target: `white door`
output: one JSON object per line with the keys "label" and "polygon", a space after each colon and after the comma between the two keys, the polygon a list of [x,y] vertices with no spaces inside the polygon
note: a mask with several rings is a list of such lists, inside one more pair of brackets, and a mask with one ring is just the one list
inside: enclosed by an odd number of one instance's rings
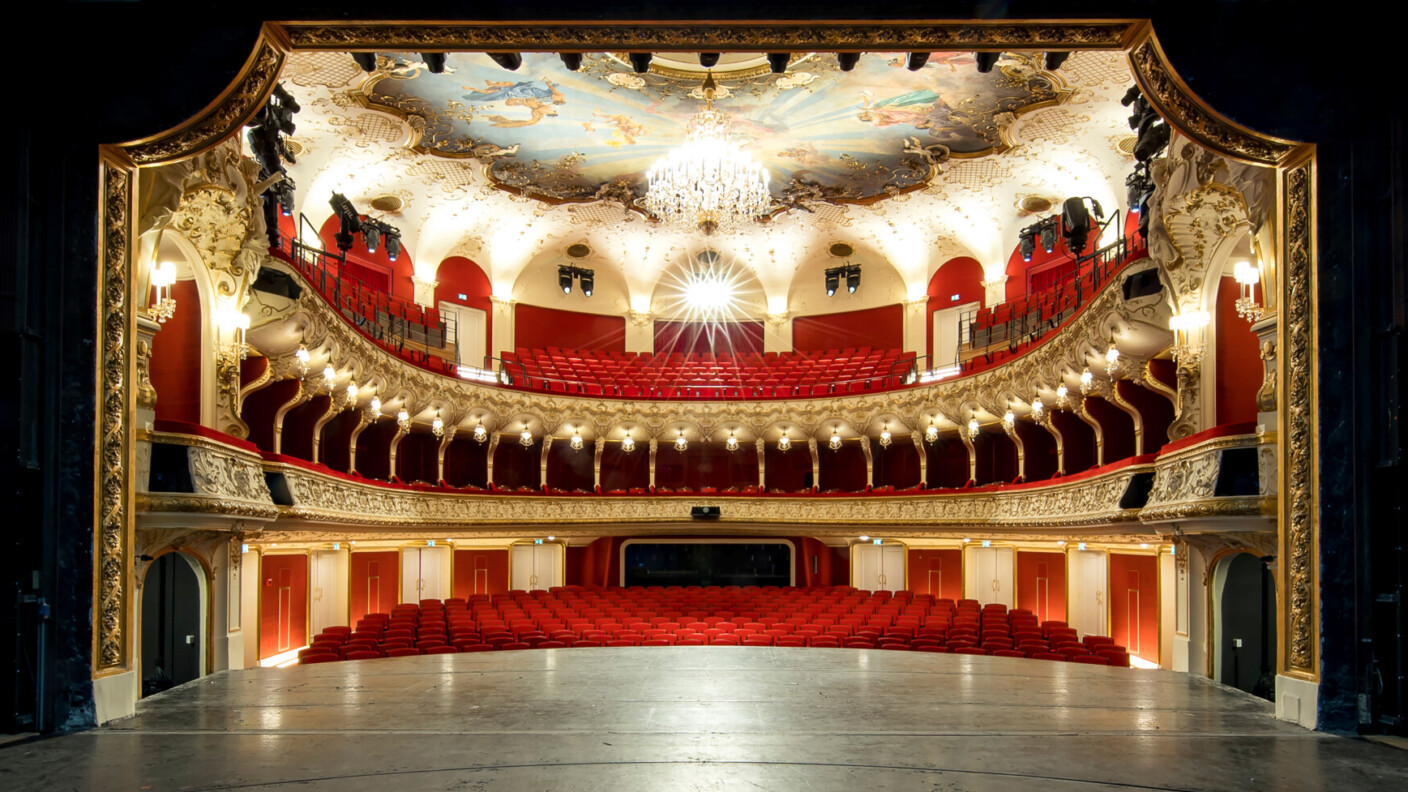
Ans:
{"label": "white door", "polygon": [[932,315],[933,329],[932,369],[942,369],[958,365],[958,345],[966,336],[967,326],[973,315],[979,307],[979,303],[974,302],[937,311]]}
{"label": "white door", "polygon": [[967,596],[983,604],[1001,604],[1011,608],[1014,603],[1014,553],[1011,547],[971,547],[965,568],[965,587]]}
{"label": "white door", "polygon": [[417,603],[423,599],[444,599],[451,596],[451,580],[452,550],[445,546],[402,549],[401,603]]}
{"label": "white door", "polygon": [[[441,300],[439,309],[446,317],[447,324],[452,324],[454,335],[447,339],[455,345],[457,359],[460,364],[480,368],[484,367],[486,324],[486,313],[481,310]],[[451,331],[447,326],[447,334]]]}
{"label": "white door", "polygon": [[310,559],[309,601],[310,634],[317,634],[328,626],[347,624],[347,553],[336,551],[314,551]]}
{"label": "white door", "polygon": [[897,544],[878,545],[868,544],[857,544],[852,547],[854,577],[852,585],[860,589],[872,591],[897,591],[905,588],[906,557],[904,546]]}
{"label": "white door", "polygon": [[1076,550],[1069,553],[1070,563],[1069,578],[1071,609],[1068,619],[1070,626],[1076,629],[1080,635],[1108,635],[1107,562],[1105,552]]}
{"label": "white door", "polygon": [[561,574],[564,558],[562,545],[555,543],[513,545],[512,551],[511,574],[510,589],[523,591],[544,590],[563,585]]}

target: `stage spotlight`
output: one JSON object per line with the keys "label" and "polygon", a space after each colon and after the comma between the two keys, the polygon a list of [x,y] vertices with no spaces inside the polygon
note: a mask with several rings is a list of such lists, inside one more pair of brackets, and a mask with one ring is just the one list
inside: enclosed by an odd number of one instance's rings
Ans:
{"label": "stage spotlight", "polygon": [[856,52],[852,53],[843,52],[837,54],[837,60],[839,68],[843,71],[848,72],[854,69],[860,59],[861,53]]}
{"label": "stage spotlight", "polygon": [[847,289],[848,293],[853,294],[856,292],[860,284],[861,274],[859,265],[852,265],[847,268],[846,277]]}
{"label": "stage spotlight", "polygon": [[1136,142],[1132,153],[1138,162],[1145,163],[1157,156],[1168,145],[1172,130],[1142,94],[1137,86],[1132,86],[1121,100],[1122,104],[1131,108],[1132,114],[1129,119],[1129,127],[1136,132]]}
{"label": "stage spotlight", "polygon": [[442,52],[421,52],[422,58],[431,74],[440,74],[444,72],[446,64],[446,54]]}
{"label": "stage spotlight", "polygon": [[521,54],[512,52],[508,53],[497,53],[491,52],[486,54],[497,64],[501,67],[507,70],[514,71],[518,70],[522,64],[522,58]]}
{"label": "stage spotlight", "polygon": [[931,53],[927,52],[913,52],[908,55],[906,67],[911,71],[917,71],[924,67],[930,57]]}
{"label": "stage spotlight", "polygon": [[641,74],[647,73],[653,56],[647,51],[642,53],[628,53],[628,58],[636,74]]}
{"label": "stage spotlight", "polygon": [[378,248],[380,242],[381,234],[380,230],[376,222],[369,220],[364,224],[363,234],[366,245],[367,252],[374,255]]}
{"label": "stage spotlight", "polygon": [[559,266],[559,285],[564,294],[571,294],[573,283],[573,274],[570,266]]}
{"label": "stage spotlight", "polygon": [[339,231],[334,235],[334,240],[338,248],[345,254],[352,246],[354,235],[362,232],[362,224],[359,216],[355,208],[345,196],[339,193],[333,193],[329,201],[330,206],[339,220]]}
{"label": "stage spotlight", "polygon": [[701,66],[707,69],[716,66],[722,53],[714,52],[702,52],[698,54],[698,59]]}
{"label": "stage spotlight", "polygon": [[1036,231],[1034,226],[1023,230],[1019,236],[1019,248],[1023,261],[1029,263],[1034,253],[1036,238]]}
{"label": "stage spotlight", "polygon": [[827,297],[833,297],[839,286],[840,268],[830,268],[825,271],[825,288]]}
{"label": "stage spotlight", "polygon": [[993,69],[1001,56],[1001,52],[980,52],[975,54],[975,59],[978,73],[990,73]]}
{"label": "stage spotlight", "polygon": [[385,245],[389,261],[395,262],[399,255],[401,248],[400,231],[392,227],[385,235]]}
{"label": "stage spotlight", "polygon": [[583,53],[569,53],[565,52],[560,54],[560,58],[567,69],[571,71],[577,71],[581,68],[583,61]]}
{"label": "stage spotlight", "polygon": [[790,62],[790,53],[768,53],[766,57],[768,61],[771,73],[778,74],[784,74]]}
{"label": "stage spotlight", "polygon": [[594,270],[579,270],[580,285],[584,295],[589,298],[592,297],[594,288]]}
{"label": "stage spotlight", "polygon": [[[1095,199],[1086,197],[1073,197],[1065,200],[1062,219],[1062,234],[1067,243],[1067,248],[1078,256],[1083,253],[1090,234],[1098,225],[1098,221],[1103,218],[1103,209]],[[1087,200],[1091,206],[1087,208]]]}
{"label": "stage spotlight", "polygon": [[354,60],[363,71],[372,72],[376,69],[376,54],[372,52],[363,52],[361,53],[356,52],[351,53]]}
{"label": "stage spotlight", "polygon": [[1046,71],[1053,71],[1059,69],[1070,56],[1071,52],[1051,52],[1045,53],[1044,63]]}
{"label": "stage spotlight", "polygon": [[1042,222],[1039,233],[1040,240],[1044,250],[1047,254],[1054,252],[1057,234],[1057,223],[1054,217]]}

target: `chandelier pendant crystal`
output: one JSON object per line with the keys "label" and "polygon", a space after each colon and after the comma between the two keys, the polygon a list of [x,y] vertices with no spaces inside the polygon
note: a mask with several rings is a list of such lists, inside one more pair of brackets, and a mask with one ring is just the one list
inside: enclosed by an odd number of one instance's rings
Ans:
{"label": "chandelier pendant crystal", "polygon": [[654,216],[669,224],[699,229],[706,234],[730,230],[755,219],[770,209],[769,172],[730,140],[729,116],[711,107],[718,88],[710,72],[702,85],[705,107],[691,119],[684,143],[654,164],[647,174],[648,190],[642,204]]}

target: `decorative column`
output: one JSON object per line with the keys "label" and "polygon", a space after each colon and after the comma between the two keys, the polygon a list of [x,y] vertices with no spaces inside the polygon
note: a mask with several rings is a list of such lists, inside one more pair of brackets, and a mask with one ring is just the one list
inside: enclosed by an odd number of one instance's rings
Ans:
{"label": "decorative column", "polygon": [[417,276],[412,277],[414,291],[413,298],[416,303],[424,307],[435,307],[435,289],[438,285],[438,282],[434,280],[424,280]]}
{"label": "decorative column", "polygon": [[[906,350],[914,351],[917,356],[922,357],[929,354],[928,344],[927,307],[928,302],[926,296],[918,299],[905,301],[905,307],[903,333],[903,343]],[[929,368],[933,365],[925,366],[921,364],[921,368]]]}
{"label": "decorative column", "polygon": [[370,411],[365,411],[360,415],[358,424],[351,433],[349,439],[349,465],[348,469],[350,473],[357,473],[357,468],[356,460],[357,456],[357,444],[360,434],[372,423],[380,416],[371,415]]}
{"label": "decorative column", "polygon": [[444,468],[444,463],[446,452],[448,448],[455,438],[457,431],[457,427],[453,425],[445,426],[444,433],[438,448],[437,459],[437,475],[436,479],[437,483],[445,481]]}
{"label": "decorative column", "polygon": [[755,445],[758,467],[758,487],[761,492],[765,489],[765,441],[760,437],[755,440]]}
{"label": "decorative column", "polygon": [[397,431],[393,437],[389,445],[389,478],[399,477],[397,466],[398,452],[399,442],[409,433],[410,427],[409,422],[402,426],[398,421]]}
{"label": "decorative column", "polygon": [[492,490],[494,482],[494,461],[496,449],[500,439],[500,433],[494,432],[489,439],[486,462],[486,487]]}
{"label": "decorative column", "polygon": [[1009,275],[1003,274],[989,280],[982,281],[981,285],[985,288],[984,304],[989,306],[999,304],[1006,301],[1005,285],[1008,280]]}
{"label": "decorative column", "polygon": [[1041,426],[1052,435],[1055,443],[1055,448],[1057,459],[1057,473],[1061,475],[1065,475],[1064,440],[1062,435],[1055,423],[1049,416],[1042,422]]}
{"label": "decorative column", "polygon": [[976,452],[972,440],[968,435],[966,426],[960,424],[958,434],[968,453],[970,477],[971,482],[976,486]]}
{"label": "decorative column", "polygon": [[321,456],[321,434],[327,423],[339,413],[343,408],[336,399],[331,399],[325,412],[315,421],[312,432],[312,444],[311,461],[315,464],[319,463]]}
{"label": "decorative column", "polygon": [[514,310],[515,301],[491,295],[491,312],[490,323],[492,339],[495,349],[486,349],[486,353],[495,359],[494,366],[498,366],[499,351],[515,349]]}
{"label": "decorative column", "polygon": [[869,435],[861,435],[860,440],[866,463],[866,491],[873,489],[873,458]]}
{"label": "decorative column", "polygon": [[273,452],[277,454],[281,453],[281,438],[284,419],[288,412],[311,399],[316,391],[309,388],[305,382],[300,379],[297,389],[292,397],[284,403],[276,410],[273,421],[273,435],[272,440]]}
{"label": "decorative column", "polygon": [[917,430],[911,432],[911,439],[917,452],[918,456],[920,476],[919,485],[921,489],[927,489],[927,454],[923,444],[923,433]]}
{"label": "decorative column", "polygon": [[819,490],[820,479],[819,476],[819,452],[817,440],[814,436],[808,439],[808,446],[812,462],[813,478],[813,486],[812,491],[815,492]]}
{"label": "decorative column", "polygon": [[1095,437],[1096,451],[1096,467],[1105,464],[1105,458],[1103,442],[1103,430],[1100,424],[1087,410],[1084,397],[1083,397],[1072,411],[1075,415],[1092,428]]}
{"label": "decorative column", "polygon": [[630,311],[627,316],[627,321],[625,325],[624,351],[631,353],[653,353],[654,345],[654,339],[653,330],[654,318],[652,313],[648,311]]}
{"label": "decorative column", "polygon": [[649,489],[653,492],[655,488],[656,478],[656,465],[658,446],[658,440],[654,438],[649,441],[649,464],[648,468],[649,476]]}
{"label": "decorative column", "polygon": [[548,490],[548,465],[550,448],[554,437],[550,434],[545,434],[542,444],[542,448],[540,452],[540,489],[544,491]]}
{"label": "decorative column", "polygon": [[[136,343],[134,349],[135,371],[135,426],[149,431],[153,427],[155,418],[154,409],[158,396],[151,383],[150,374],[154,335],[160,328],[160,324],[139,314],[136,319]],[[138,491],[147,491],[149,483],[151,442],[138,442],[136,446],[135,471],[135,481]]]}
{"label": "decorative column", "polygon": [[1145,453],[1144,427],[1141,414],[1138,409],[1124,398],[1120,392],[1119,381],[1111,382],[1110,402],[1130,416],[1133,422],[1133,426],[1135,442],[1135,455],[1141,455]]}
{"label": "decorative column", "polygon": [[1025,451],[1024,444],[1020,436],[1015,429],[1015,422],[1009,425],[1005,420],[1000,423],[1006,435],[1009,437],[1016,447],[1018,456],[1017,463],[1018,467],[1017,474],[1020,480],[1025,481]]}
{"label": "decorative column", "polygon": [[594,470],[594,480],[593,487],[595,492],[601,493],[601,477],[602,459],[606,441],[604,437],[598,436],[595,441],[594,446],[594,456],[593,460]]}

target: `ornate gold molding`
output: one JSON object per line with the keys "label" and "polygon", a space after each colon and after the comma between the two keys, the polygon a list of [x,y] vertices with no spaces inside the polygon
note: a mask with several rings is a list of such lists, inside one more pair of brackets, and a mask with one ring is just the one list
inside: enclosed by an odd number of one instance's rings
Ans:
{"label": "ornate gold molding", "polygon": [[857,21],[780,23],[776,22],[586,22],[512,22],[340,23],[298,22],[275,23],[270,25],[285,34],[295,50],[376,51],[396,50],[641,51],[756,51],[765,45],[768,51],[853,50],[884,51],[984,50],[1121,49],[1138,23],[1132,20],[1044,22],[954,20],[881,22]]}
{"label": "ornate gold molding", "polygon": [[1198,517],[1272,515],[1276,499],[1262,494],[1239,496],[1214,496],[1215,488],[1221,469],[1222,453],[1229,448],[1253,448],[1264,447],[1263,439],[1255,434],[1216,438],[1172,453],[1158,459],[1154,464],[1155,476],[1147,503],[1140,513],[1140,520],[1147,522],[1160,522]]}
{"label": "ornate gold molding", "polygon": [[1319,679],[1318,595],[1318,390],[1315,383],[1317,334],[1316,291],[1316,265],[1313,233],[1315,172],[1312,158],[1287,169],[1282,178],[1283,201],[1284,261],[1281,360],[1282,377],[1279,433],[1282,440],[1281,539],[1283,616],[1285,623],[1281,669]]}
{"label": "ornate gold molding", "polygon": [[1159,110],[1160,114],[1182,132],[1212,150],[1234,159],[1255,164],[1276,166],[1282,164],[1298,150],[1298,144],[1249,130],[1213,110],[1196,95],[1173,69],[1156,38],[1151,33],[1129,53],[1131,70],[1145,97]]}

